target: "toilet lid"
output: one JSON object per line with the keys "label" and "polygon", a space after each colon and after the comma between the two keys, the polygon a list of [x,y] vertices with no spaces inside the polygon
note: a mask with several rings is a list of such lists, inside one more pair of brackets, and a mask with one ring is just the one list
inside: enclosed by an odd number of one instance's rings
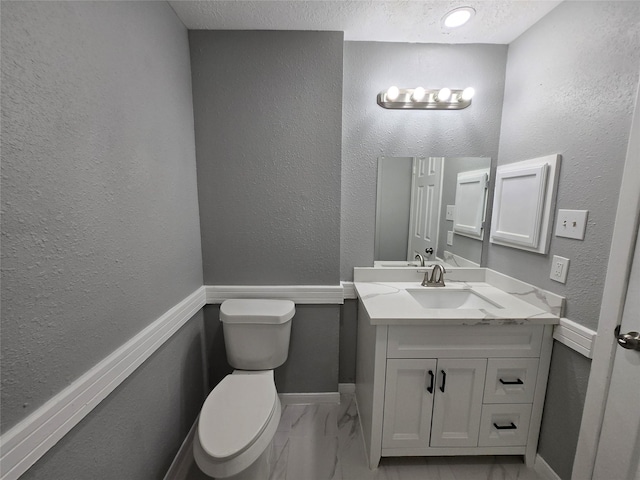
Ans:
{"label": "toilet lid", "polygon": [[200,416],[198,432],[201,445],[208,454],[217,459],[229,458],[237,455],[249,447],[262,432],[271,416],[276,404],[276,391],[271,372],[262,372],[253,374],[227,375],[214,389],[207,398],[203,406]]}

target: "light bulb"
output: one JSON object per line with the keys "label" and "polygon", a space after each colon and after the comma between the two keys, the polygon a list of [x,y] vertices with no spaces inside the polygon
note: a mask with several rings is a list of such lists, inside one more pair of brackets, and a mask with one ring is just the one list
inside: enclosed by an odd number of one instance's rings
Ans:
{"label": "light bulb", "polygon": [[442,23],[444,27],[449,28],[455,28],[460,26],[468,22],[472,17],[476,13],[474,9],[470,7],[461,7],[453,10],[447,13],[443,18]]}
{"label": "light bulb", "polygon": [[436,100],[440,102],[442,102],[446,101],[450,98],[451,94],[451,90],[450,89],[445,87],[439,90],[436,96]]}
{"label": "light bulb", "polygon": [[414,89],[412,96],[413,101],[417,102],[421,102],[424,98],[426,93],[425,89],[421,87],[418,87]]}
{"label": "light bulb", "polygon": [[475,92],[474,88],[470,87],[468,87],[464,89],[462,93],[461,98],[463,101],[467,101],[471,100],[475,93]]}
{"label": "light bulb", "polygon": [[398,98],[400,91],[399,93],[399,88],[395,86],[390,86],[392,87],[389,87],[386,93],[386,99],[390,101],[394,101]]}

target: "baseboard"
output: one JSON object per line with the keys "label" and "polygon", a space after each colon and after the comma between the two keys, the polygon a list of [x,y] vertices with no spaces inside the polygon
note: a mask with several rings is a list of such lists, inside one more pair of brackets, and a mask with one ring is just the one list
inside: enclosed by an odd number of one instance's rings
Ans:
{"label": "baseboard", "polygon": [[199,416],[190,429],[163,480],[188,480],[187,477],[190,469],[195,462],[193,455],[193,441],[196,432]]}
{"label": "baseboard", "polygon": [[355,394],[355,384],[353,383],[340,383],[338,387],[339,387],[338,390],[340,394]]}
{"label": "baseboard", "polygon": [[22,421],[1,436],[0,440],[0,450],[1,480],[15,480],[25,472],[88,414],[205,305],[205,288],[201,287],[192,294],[176,305],[138,334],[92,368]]}
{"label": "baseboard", "polygon": [[340,404],[340,392],[320,392],[318,393],[280,393],[279,396],[282,405],[301,404],[314,404],[319,403]]}
{"label": "baseboard", "polygon": [[344,304],[344,289],[342,285],[314,285],[272,286],[256,285],[252,286],[238,285],[205,285],[207,304],[218,304],[227,299],[260,298],[261,299],[286,299],[294,301],[297,304]]}
{"label": "baseboard", "polygon": [[557,474],[547,463],[539,454],[537,454],[535,463],[533,468],[539,475],[548,480],[563,480]]}
{"label": "baseboard", "polygon": [[595,339],[597,332],[566,318],[560,318],[560,324],[555,326],[554,331],[553,338],[576,351],[589,358],[593,358],[593,347],[595,343]]}

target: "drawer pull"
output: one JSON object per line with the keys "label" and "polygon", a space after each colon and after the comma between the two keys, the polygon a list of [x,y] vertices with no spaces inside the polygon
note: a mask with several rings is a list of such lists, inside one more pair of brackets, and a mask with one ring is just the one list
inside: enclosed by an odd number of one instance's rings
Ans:
{"label": "drawer pull", "polygon": [[446,374],[444,370],[441,370],[442,376],[442,383],[440,389],[443,394],[445,392]]}
{"label": "drawer pull", "polygon": [[502,379],[499,379],[500,383],[504,385],[522,385],[524,384],[522,380],[518,379],[514,381],[506,381]]}
{"label": "drawer pull", "polygon": [[501,426],[495,423],[493,423],[493,426],[498,430],[506,430],[517,429],[517,426],[512,422],[510,422],[510,425],[505,426]]}
{"label": "drawer pull", "polygon": [[432,370],[429,370],[428,373],[430,376],[430,384],[427,388],[426,390],[430,393],[432,394],[433,392],[435,378],[434,374]]}

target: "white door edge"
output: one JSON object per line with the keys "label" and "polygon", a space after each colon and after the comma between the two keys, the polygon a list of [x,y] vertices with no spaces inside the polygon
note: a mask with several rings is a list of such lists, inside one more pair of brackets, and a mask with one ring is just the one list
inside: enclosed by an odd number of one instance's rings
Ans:
{"label": "white door edge", "polygon": [[636,94],[636,101],[620,192],[599,318],[597,333],[585,402],[572,475],[572,480],[592,479],[597,449],[601,431],[615,353],[617,344],[614,340],[614,328],[621,322],[629,274],[640,218],[640,84]]}

